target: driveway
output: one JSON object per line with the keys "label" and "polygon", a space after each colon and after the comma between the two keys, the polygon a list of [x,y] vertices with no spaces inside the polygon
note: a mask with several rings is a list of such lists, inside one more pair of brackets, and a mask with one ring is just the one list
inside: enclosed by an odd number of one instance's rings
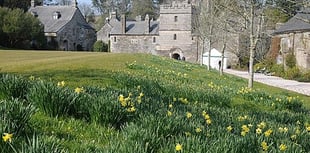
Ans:
{"label": "driveway", "polygon": [[[310,83],[305,83],[292,80],[286,80],[282,78],[274,76],[268,76],[261,73],[255,73],[254,76],[254,81],[266,84],[272,86],[281,88],[285,89],[299,93],[309,96],[310,96]],[[227,69],[223,72],[230,74],[244,78],[248,79],[247,78],[249,77],[247,71],[239,71],[231,69]]]}

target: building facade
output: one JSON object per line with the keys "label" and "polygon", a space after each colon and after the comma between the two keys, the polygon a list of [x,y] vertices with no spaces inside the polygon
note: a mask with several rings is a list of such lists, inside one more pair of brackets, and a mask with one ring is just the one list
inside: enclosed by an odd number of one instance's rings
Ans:
{"label": "building facade", "polygon": [[74,51],[78,50],[83,51],[88,51],[92,50],[92,47],[96,40],[96,33],[95,29],[90,26],[86,21],[79,9],[78,9],[76,0],[72,0],[71,5],[59,6],[61,5],[36,6],[34,0],[31,0],[31,6],[29,10],[30,13],[39,19],[44,26],[44,33],[46,37],[47,41],[47,45],[48,49],[62,50],[67,51]]}
{"label": "building facade", "polygon": [[294,54],[296,58],[296,66],[303,71],[305,71],[310,70],[310,23],[307,21],[310,21],[310,11],[308,10],[303,10],[297,14],[285,23],[278,28],[273,34],[273,35],[279,39],[279,53],[278,58],[280,62],[285,64],[285,60],[287,55],[290,54]]}
{"label": "building facade", "polygon": [[106,24],[97,32],[98,39],[110,44],[110,52],[143,53],[147,53],[193,62],[197,62],[199,59],[201,54],[198,49],[198,41],[193,32],[192,22],[195,6],[193,1],[185,1],[183,2],[174,2],[170,4],[165,4],[160,6],[160,15],[158,20],[150,19],[147,14],[144,20],[138,18],[134,21],[127,21],[125,16],[123,15],[120,20],[116,18],[116,14],[114,12],[107,20]]}

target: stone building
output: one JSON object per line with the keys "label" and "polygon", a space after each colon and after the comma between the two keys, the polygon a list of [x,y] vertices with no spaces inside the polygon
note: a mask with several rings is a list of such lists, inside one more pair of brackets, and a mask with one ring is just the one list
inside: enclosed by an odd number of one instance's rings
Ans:
{"label": "stone building", "polygon": [[310,11],[308,10],[303,10],[295,15],[295,16],[282,25],[273,33],[274,37],[276,37],[280,39],[278,46],[279,45],[280,46],[279,55],[278,59],[283,59],[279,61],[281,61],[285,64],[285,56],[290,53],[294,54],[296,58],[296,64],[300,69],[304,71],[306,70],[310,70],[310,16]]}
{"label": "stone building", "polygon": [[95,29],[88,24],[77,6],[76,0],[72,0],[71,5],[66,5],[62,6],[58,5],[54,6],[51,5],[47,6],[35,6],[35,0],[31,0],[31,6],[29,10],[30,13],[39,19],[44,26],[44,33],[46,37],[47,41],[48,49],[64,50],[68,51],[69,50],[73,51],[74,50],[92,50],[93,45],[96,40],[96,33]]}
{"label": "stone building", "polygon": [[147,53],[174,58],[177,59],[193,62],[197,62],[200,54],[202,53],[198,53],[198,41],[193,32],[192,24],[194,5],[194,1],[186,1],[182,2],[174,2],[170,4],[165,4],[160,6],[160,15],[158,20],[150,19],[147,14],[144,20],[138,19],[134,21],[127,21],[125,16],[122,14],[121,20],[117,19],[115,12],[107,20],[106,24],[98,31],[97,36],[98,36],[97,40],[101,40],[110,44],[110,52]]}

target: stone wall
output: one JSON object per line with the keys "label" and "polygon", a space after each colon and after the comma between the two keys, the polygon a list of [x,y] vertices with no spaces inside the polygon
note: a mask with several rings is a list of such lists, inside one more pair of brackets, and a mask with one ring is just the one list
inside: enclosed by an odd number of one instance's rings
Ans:
{"label": "stone wall", "polygon": [[79,46],[81,46],[81,49],[84,50],[88,51],[92,50],[92,47],[96,40],[96,35],[95,30],[90,28],[81,26],[87,24],[83,17],[79,11],[78,12],[77,10],[72,19],[69,23],[65,25],[63,29],[57,33],[57,39],[59,48],[57,49],[62,50],[79,50]]}
{"label": "stone wall", "polygon": [[[118,53],[146,53],[155,54],[155,48],[158,37],[157,35],[115,35],[110,37],[111,46],[110,47],[111,51]],[[155,38],[155,43],[154,41]]]}
{"label": "stone wall", "polygon": [[283,34],[278,36],[281,37],[280,48],[281,46],[280,53],[281,51],[284,55],[288,53],[292,52],[295,54],[296,58],[296,64],[302,71],[305,70],[310,70],[310,32],[307,32],[303,33],[297,33]]}

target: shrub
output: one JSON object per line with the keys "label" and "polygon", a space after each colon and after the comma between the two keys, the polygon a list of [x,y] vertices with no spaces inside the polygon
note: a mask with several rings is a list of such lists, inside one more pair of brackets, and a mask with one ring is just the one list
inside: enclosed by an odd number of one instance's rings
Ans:
{"label": "shrub", "polygon": [[96,41],[94,45],[93,46],[93,50],[96,52],[108,52],[108,44],[107,44],[100,40],[101,41]]}
{"label": "shrub", "polygon": [[286,55],[285,59],[285,63],[288,68],[294,68],[296,65],[296,58],[294,54],[292,53],[288,53],[290,54]]}
{"label": "shrub", "polygon": [[285,73],[284,77],[287,79],[295,79],[299,77],[300,77],[300,72],[298,68],[298,67],[295,66],[295,67],[290,68],[285,71]]}

